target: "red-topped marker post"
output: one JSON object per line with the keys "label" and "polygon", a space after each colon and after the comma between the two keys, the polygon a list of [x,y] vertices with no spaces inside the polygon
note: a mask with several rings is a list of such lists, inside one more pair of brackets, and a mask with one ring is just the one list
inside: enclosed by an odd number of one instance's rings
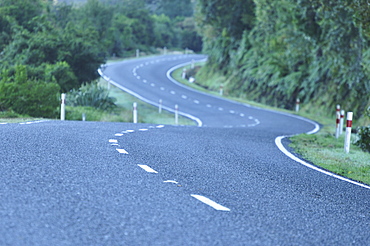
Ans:
{"label": "red-topped marker post", "polygon": [[346,153],[349,153],[350,148],[350,144],[351,132],[352,126],[353,112],[347,112],[347,118],[346,131],[345,136],[344,149]]}

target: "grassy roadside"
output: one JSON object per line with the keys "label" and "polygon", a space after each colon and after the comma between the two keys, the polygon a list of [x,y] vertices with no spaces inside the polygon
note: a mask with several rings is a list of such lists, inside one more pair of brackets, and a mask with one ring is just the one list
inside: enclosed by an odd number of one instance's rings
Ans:
{"label": "grassy roadside", "polygon": [[[290,146],[302,157],[315,165],[345,177],[365,183],[370,185],[370,153],[363,152],[361,149],[353,144],[357,137],[355,133],[351,135],[351,146],[349,154],[344,153],[344,134],[337,139],[335,137],[335,114],[331,117],[324,113],[319,111],[312,112],[307,108],[303,107],[299,113],[287,110],[275,108],[268,106],[243,99],[231,97],[226,94],[224,97],[233,100],[258,107],[276,110],[298,115],[314,120],[322,125],[321,131],[313,135],[301,134],[290,138],[291,143]],[[206,81],[202,81],[202,86],[189,82],[181,77],[183,68],[179,68],[171,74],[176,80],[192,88],[215,95],[219,95],[219,85],[223,83],[223,78],[211,78]],[[365,125],[370,124],[367,119],[361,119],[361,122],[354,121],[354,126]],[[197,66],[203,65],[202,63],[198,63]],[[190,65],[185,67],[190,70]],[[203,88],[208,87],[208,89]]]}

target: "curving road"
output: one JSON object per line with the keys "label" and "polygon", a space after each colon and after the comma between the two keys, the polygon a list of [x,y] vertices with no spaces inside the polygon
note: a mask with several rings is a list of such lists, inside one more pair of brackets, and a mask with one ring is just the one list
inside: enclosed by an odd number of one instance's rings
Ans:
{"label": "curving road", "polygon": [[117,123],[48,121],[0,125],[1,156],[0,165],[0,245],[370,245],[370,189],[329,176],[295,162],[280,151],[275,144],[275,139],[279,136],[312,131],[315,127],[311,122],[291,116],[255,108],[199,93],[172,82],[168,77],[168,71],[175,66],[194,60],[204,59],[203,55],[165,56],[138,59],[111,64],[102,71],[104,77],[123,89],[154,104],[162,99],[165,107],[171,109],[178,103],[181,112],[193,118],[201,127]]}

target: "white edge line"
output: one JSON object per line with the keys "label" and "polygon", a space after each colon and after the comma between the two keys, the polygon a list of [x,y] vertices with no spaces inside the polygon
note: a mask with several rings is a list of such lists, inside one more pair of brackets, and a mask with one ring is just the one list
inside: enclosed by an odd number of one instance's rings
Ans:
{"label": "white edge line", "polygon": [[[154,106],[158,107],[160,106],[159,103],[154,102],[149,100],[138,94],[119,84],[108,77],[104,75],[100,68],[98,70],[99,75],[107,81],[124,91],[132,95],[145,102]],[[178,112],[179,114],[192,120],[196,122],[199,127],[200,127],[203,125],[202,121],[198,118],[192,115],[179,111]],[[166,110],[172,113],[175,113],[175,110],[173,109],[162,105],[162,109]]]}
{"label": "white edge line", "polygon": [[[287,150],[282,143],[282,140],[287,137],[292,137],[290,136],[279,136],[275,139],[275,143],[279,149],[281,151],[287,156],[293,160],[309,168],[322,173],[324,174],[338,179],[367,189],[370,189],[370,186],[367,185],[344,177],[328,171],[320,168],[314,165],[310,164],[303,160],[297,157]],[[303,120],[312,124],[315,126],[314,129],[306,133],[307,134],[312,134],[316,133],[320,130],[320,126],[315,122],[305,118],[298,116],[292,115],[286,115]]]}
{"label": "white edge line", "polygon": [[222,211],[230,211],[230,209],[219,204],[206,197],[199,195],[197,195],[191,194],[191,196],[204,203],[212,207],[217,210]]}
{"label": "white edge line", "polygon": [[159,173],[150,167],[146,165],[143,165],[139,164],[137,165],[146,171],[146,172],[153,173]]}

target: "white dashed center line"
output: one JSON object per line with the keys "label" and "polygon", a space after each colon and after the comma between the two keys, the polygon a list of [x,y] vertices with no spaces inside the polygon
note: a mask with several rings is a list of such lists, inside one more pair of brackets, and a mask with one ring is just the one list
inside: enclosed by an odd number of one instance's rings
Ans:
{"label": "white dashed center line", "polygon": [[196,104],[198,104],[201,103],[197,100],[194,100],[195,105]]}
{"label": "white dashed center line", "polygon": [[126,150],[122,149],[116,149],[119,153],[124,154],[128,154],[128,152]]}
{"label": "white dashed center line", "polygon": [[206,197],[200,195],[196,195],[192,194],[191,196],[208,205],[212,207],[217,210],[222,211],[230,211],[230,209],[219,204],[213,201]]}
{"label": "white dashed center line", "polygon": [[142,165],[138,164],[138,166],[145,170],[146,172],[153,173],[158,173],[158,172],[146,165]]}

